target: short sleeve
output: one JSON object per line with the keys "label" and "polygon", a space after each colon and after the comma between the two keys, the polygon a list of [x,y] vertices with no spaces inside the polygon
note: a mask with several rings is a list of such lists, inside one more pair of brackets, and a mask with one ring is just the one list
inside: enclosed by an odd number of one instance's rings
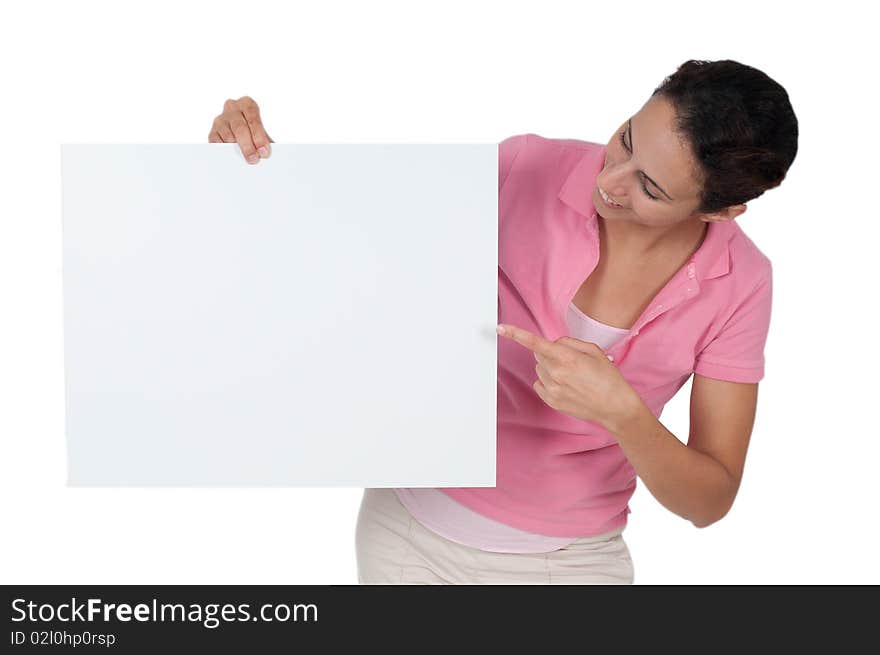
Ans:
{"label": "short sleeve", "polygon": [[693,372],[707,377],[734,382],[753,383],[760,381],[764,375],[764,350],[769,330],[772,300],[772,267],[754,289],[736,309],[720,332],[696,357]]}
{"label": "short sleeve", "polygon": [[526,133],[509,137],[498,144],[499,186],[499,193],[513,166],[514,162],[525,144],[527,137]]}

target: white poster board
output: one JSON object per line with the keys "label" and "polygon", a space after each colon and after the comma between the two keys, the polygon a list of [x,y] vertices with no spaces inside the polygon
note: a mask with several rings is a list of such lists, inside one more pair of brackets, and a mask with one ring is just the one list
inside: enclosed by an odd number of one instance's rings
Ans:
{"label": "white poster board", "polygon": [[495,486],[497,316],[497,144],[274,144],[271,158],[247,165],[236,144],[63,144],[62,159],[64,339],[69,486]]}

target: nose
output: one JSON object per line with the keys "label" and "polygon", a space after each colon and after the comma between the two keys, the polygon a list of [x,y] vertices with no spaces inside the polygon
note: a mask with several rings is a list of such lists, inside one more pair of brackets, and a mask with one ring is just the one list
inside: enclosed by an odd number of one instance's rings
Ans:
{"label": "nose", "polygon": [[598,184],[609,194],[619,201],[626,195],[626,187],[625,182],[627,175],[625,164],[617,165],[612,164],[605,168],[600,179],[598,180]]}

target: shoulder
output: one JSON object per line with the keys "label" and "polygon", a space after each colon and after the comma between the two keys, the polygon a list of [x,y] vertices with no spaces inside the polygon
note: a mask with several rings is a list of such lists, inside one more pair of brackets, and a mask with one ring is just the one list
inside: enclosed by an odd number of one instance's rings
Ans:
{"label": "shoulder", "polygon": [[567,177],[585,158],[592,159],[591,155],[598,156],[604,147],[603,144],[571,138],[553,138],[533,133],[524,133],[511,136],[499,143],[499,151],[502,157],[511,167],[515,165],[516,170],[521,173],[538,174],[538,177],[555,180]]}
{"label": "shoulder", "polygon": [[751,289],[762,282],[771,281],[772,277],[772,263],[770,259],[753,241],[736,221],[732,221],[729,247],[731,272],[743,282],[745,286]]}
{"label": "shoulder", "polygon": [[524,133],[509,137],[505,141],[515,143],[521,147],[528,149],[533,154],[541,154],[550,155],[571,152],[575,154],[581,154],[601,150],[604,146],[598,143],[571,138],[554,138],[532,133]]}

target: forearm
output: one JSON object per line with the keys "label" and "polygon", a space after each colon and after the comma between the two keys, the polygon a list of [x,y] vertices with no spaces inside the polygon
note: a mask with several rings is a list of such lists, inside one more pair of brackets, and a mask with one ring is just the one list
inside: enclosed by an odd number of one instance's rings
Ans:
{"label": "forearm", "polygon": [[655,417],[644,403],[638,402],[627,415],[605,426],[617,439],[624,453],[642,481],[658,501],[668,509],[688,520],[698,527],[704,527],[718,520],[727,513],[735,495],[734,481],[724,467],[713,458],[683,444]]}

